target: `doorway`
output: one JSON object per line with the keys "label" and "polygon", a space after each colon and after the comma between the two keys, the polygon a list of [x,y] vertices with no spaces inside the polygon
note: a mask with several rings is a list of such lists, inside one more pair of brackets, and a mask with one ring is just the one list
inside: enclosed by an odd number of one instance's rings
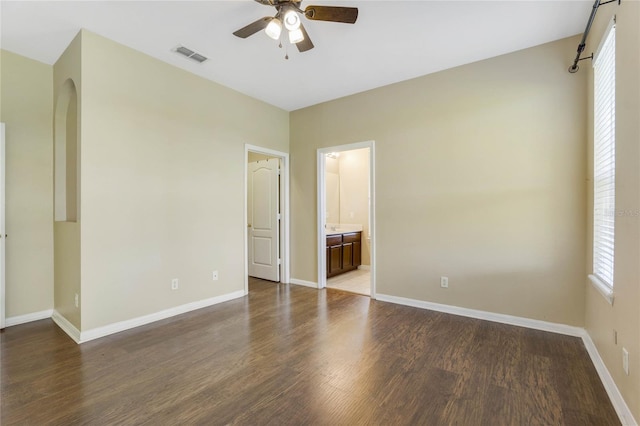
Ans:
{"label": "doorway", "polygon": [[366,295],[375,298],[375,142],[369,141],[318,149],[317,153],[318,215],[317,231],[318,241],[318,289],[329,287]]}
{"label": "doorway", "polygon": [[248,284],[250,276],[275,282],[288,283],[290,276],[289,233],[289,156],[285,153],[247,144],[245,148],[245,256],[245,294],[249,294]]}

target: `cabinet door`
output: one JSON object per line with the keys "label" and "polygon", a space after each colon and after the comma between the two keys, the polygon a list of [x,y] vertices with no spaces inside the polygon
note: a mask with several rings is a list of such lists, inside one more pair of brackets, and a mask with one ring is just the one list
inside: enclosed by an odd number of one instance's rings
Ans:
{"label": "cabinet door", "polygon": [[327,276],[329,276],[331,269],[331,256],[330,247],[327,246],[326,249],[326,272]]}
{"label": "cabinet door", "polygon": [[340,272],[342,269],[342,246],[333,246],[329,248],[329,254],[328,258],[329,268],[328,275],[333,275]]}
{"label": "cabinet door", "polygon": [[353,265],[353,243],[345,243],[342,247],[342,265],[343,269],[351,269]]}
{"label": "cabinet door", "polygon": [[353,267],[357,267],[361,265],[361,242],[354,242],[353,245]]}

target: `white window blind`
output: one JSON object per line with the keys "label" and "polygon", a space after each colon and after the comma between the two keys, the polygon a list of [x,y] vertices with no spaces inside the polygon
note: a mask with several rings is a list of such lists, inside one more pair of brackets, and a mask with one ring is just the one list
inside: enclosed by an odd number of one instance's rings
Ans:
{"label": "white window blind", "polygon": [[607,33],[593,64],[594,70],[594,203],[593,226],[593,275],[611,290],[614,284],[615,200],[615,25],[612,25]]}

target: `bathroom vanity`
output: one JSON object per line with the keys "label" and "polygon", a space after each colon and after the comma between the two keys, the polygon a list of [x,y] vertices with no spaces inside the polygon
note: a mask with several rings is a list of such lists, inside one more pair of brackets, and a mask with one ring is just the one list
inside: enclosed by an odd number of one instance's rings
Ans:
{"label": "bathroom vanity", "polygon": [[339,230],[327,231],[326,242],[326,267],[327,278],[335,276],[358,268],[361,264],[361,231],[356,231],[342,232]]}

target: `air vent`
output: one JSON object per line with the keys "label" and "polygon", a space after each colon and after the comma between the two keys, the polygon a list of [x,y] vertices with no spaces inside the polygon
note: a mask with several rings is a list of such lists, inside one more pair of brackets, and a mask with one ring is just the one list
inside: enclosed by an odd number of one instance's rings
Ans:
{"label": "air vent", "polygon": [[178,47],[174,49],[174,51],[182,55],[199,63],[202,63],[209,59],[208,58],[186,47],[182,46],[178,46]]}

